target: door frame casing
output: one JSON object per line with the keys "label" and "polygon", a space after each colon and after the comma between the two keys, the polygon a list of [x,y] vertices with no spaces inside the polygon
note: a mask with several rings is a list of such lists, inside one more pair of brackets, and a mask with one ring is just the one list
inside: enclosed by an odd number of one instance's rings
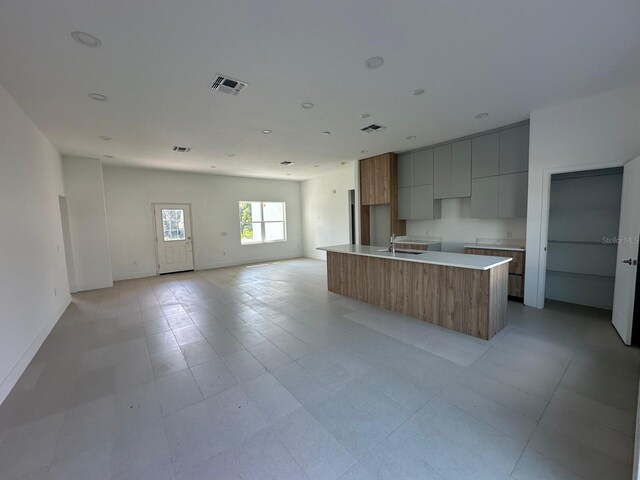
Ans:
{"label": "door frame casing", "polygon": [[599,169],[608,168],[623,167],[629,160],[621,162],[602,162],[590,164],[581,164],[545,169],[542,172],[542,194],[539,200],[542,206],[541,211],[541,217],[539,234],[538,275],[536,279],[537,290],[535,300],[535,305],[529,305],[539,309],[544,309],[545,305],[546,281],[547,253],[550,198],[551,177],[553,174],[595,170]]}
{"label": "door frame casing", "polygon": [[160,276],[159,267],[158,244],[158,226],[156,220],[156,206],[160,205],[175,206],[189,206],[189,218],[191,229],[191,238],[193,269],[197,271],[195,259],[195,239],[193,217],[192,204],[189,202],[152,202],[151,209],[153,224],[153,237],[152,235],[155,255],[155,264],[156,276]]}

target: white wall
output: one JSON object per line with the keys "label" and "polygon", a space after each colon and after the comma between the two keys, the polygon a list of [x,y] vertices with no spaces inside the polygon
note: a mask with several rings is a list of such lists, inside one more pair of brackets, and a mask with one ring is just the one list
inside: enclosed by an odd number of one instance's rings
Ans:
{"label": "white wall", "polygon": [[[193,241],[196,269],[200,269],[270,260],[299,257],[302,253],[300,182],[257,179],[129,168],[104,166],[103,171],[109,240],[114,280],[156,275],[156,261],[152,207],[152,203],[192,203]],[[240,246],[238,203],[242,200],[275,201],[286,201],[287,242]]]}
{"label": "white wall", "polygon": [[525,304],[542,308],[544,304],[547,232],[550,174],[564,171],[581,170],[622,165],[640,154],[640,84],[631,87],[611,91],[559,105],[536,110],[531,112],[527,228],[527,248],[525,290]]}
{"label": "white wall", "polygon": [[102,169],[101,161],[97,159],[66,157],[62,159],[65,193],[69,218],[69,230],[74,272],[71,277],[75,282],[75,290],[80,291],[111,287],[113,285],[107,228]]}
{"label": "white wall", "polygon": [[0,204],[0,223],[2,231],[0,235],[0,343],[0,403],[4,400],[70,301],[67,278],[58,195],[63,194],[62,172],[59,154],[43,134],[39,131],[2,86],[0,86]]}
{"label": "white wall", "polygon": [[476,238],[525,239],[526,219],[522,218],[508,219],[483,219],[471,218],[470,211],[470,198],[463,199],[448,199],[442,200],[442,210],[441,219],[429,220],[415,220],[407,221],[407,235],[420,236],[437,236],[442,237],[442,251],[453,252],[463,252],[463,245],[476,242]]}
{"label": "white wall", "polygon": [[316,250],[317,247],[350,243],[349,190],[355,189],[355,166],[358,162],[352,162],[345,165],[334,171],[326,173],[301,183],[303,238],[303,253],[305,257],[320,259],[326,259],[325,252]]}

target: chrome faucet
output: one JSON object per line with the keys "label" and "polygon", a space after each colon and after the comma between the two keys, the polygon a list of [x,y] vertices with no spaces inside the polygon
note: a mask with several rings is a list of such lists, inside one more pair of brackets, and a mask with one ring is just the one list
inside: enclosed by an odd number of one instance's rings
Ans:
{"label": "chrome faucet", "polygon": [[395,240],[396,236],[394,232],[392,232],[390,240],[391,244],[390,247],[390,251],[391,251],[394,256],[396,252],[395,249]]}

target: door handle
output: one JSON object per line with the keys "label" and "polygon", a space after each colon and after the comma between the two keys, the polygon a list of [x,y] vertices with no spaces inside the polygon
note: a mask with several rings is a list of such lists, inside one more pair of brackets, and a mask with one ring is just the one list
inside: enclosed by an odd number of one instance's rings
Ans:
{"label": "door handle", "polygon": [[633,259],[629,259],[627,260],[623,260],[622,263],[628,264],[633,266],[637,265],[638,261]]}

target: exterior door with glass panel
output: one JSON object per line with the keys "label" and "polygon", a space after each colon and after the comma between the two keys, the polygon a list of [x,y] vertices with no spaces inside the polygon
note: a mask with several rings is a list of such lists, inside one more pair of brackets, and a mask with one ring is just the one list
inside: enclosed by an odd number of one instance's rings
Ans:
{"label": "exterior door with glass panel", "polygon": [[157,260],[157,269],[159,274],[192,270],[194,269],[190,205],[184,204],[154,204],[155,215]]}

